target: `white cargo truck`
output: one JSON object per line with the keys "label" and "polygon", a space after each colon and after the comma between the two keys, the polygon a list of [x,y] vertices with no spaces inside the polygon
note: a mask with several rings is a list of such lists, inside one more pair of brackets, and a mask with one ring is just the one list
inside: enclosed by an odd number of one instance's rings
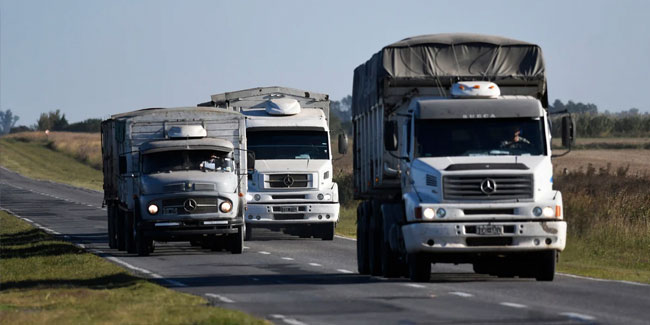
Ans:
{"label": "white cargo truck", "polygon": [[[438,34],[408,38],[385,47],[354,70],[353,103],[355,196],[363,201],[358,207],[357,253],[359,273],[392,277],[407,275],[414,281],[429,281],[432,263],[472,263],[475,272],[507,277],[531,277],[546,281],[553,280],[557,254],[565,248],[566,230],[561,193],[553,189],[553,170],[551,162],[551,138],[545,70],[541,49],[537,45],[501,37],[466,34]],[[563,144],[570,145],[575,130],[569,115],[563,118]]]}
{"label": "white cargo truck", "polygon": [[115,115],[101,123],[104,185],[104,202],[107,207],[109,244],[111,248],[116,248],[143,256],[152,253],[155,241],[189,241],[206,245],[214,249],[226,249],[235,254],[242,253],[245,230],[244,220],[246,184],[246,155],[241,153],[246,147],[244,116],[234,110],[200,107],[179,108],[151,108]]}
{"label": "white cargo truck", "polygon": [[330,148],[329,109],[329,95],[282,87],[262,87],[213,95],[210,102],[199,104],[201,106],[211,106],[239,110],[246,116],[246,128],[249,153],[254,154],[256,164],[255,171],[249,174],[248,183],[248,209],[246,213],[246,240],[252,239],[254,228],[282,229],[289,234],[332,240],[339,213],[338,188],[333,180],[332,155]]}

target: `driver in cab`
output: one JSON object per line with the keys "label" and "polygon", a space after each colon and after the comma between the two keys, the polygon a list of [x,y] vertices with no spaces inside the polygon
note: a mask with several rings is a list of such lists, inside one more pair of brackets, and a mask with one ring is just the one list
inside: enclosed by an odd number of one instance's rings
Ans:
{"label": "driver in cab", "polygon": [[521,136],[522,131],[518,128],[513,131],[515,132],[514,133],[512,139],[503,141],[501,143],[501,147],[504,148],[520,148],[531,144],[529,140]]}

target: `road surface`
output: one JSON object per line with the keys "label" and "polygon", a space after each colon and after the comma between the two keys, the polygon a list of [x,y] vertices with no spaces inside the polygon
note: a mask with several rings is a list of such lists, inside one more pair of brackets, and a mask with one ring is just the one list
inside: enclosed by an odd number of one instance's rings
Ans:
{"label": "road surface", "polygon": [[101,208],[102,193],[50,182],[32,180],[0,167],[0,206],[55,235],[83,246],[92,252],[123,266],[135,273],[176,290],[206,297],[214,305],[241,310],[279,324],[468,324],[503,323],[576,324],[592,323],[615,324],[648,324],[650,320],[650,286],[620,281],[599,280],[559,274],[554,282],[538,282],[528,279],[504,279],[472,273],[470,265],[434,265],[430,283],[412,283],[406,279],[390,280],[356,274],[356,244],[354,240],[338,237],[333,241],[307,239],[256,229],[254,241],[246,242],[245,254],[235,255],[192,247],[187,243],[156,243],[156,250],[151,256],[141,257],[107,248],[106,211]]}

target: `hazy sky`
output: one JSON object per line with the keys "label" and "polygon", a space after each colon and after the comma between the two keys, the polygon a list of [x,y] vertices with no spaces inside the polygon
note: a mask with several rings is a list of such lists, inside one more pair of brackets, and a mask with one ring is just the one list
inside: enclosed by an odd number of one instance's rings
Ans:
{"label": "hazy sky", "polygon": [[650,1],[471,1],[196,1],[60,1],[0,0],[0,110],[10,109],[20,117],[18,124],[33,125],[41,112],[61,109],[71,122],[147,107],[164,107],[192,105],[209,100],[210,94],[260,86],[280,85],[330,94],[333,100],[351,94],[353,69],[387,44],[415,35],[452,32],[465,32],[500,35],[539,44],[543,48],[548,74],[550,98],[596,103],[600,110],[618,111],[634,107],[650,112]]}

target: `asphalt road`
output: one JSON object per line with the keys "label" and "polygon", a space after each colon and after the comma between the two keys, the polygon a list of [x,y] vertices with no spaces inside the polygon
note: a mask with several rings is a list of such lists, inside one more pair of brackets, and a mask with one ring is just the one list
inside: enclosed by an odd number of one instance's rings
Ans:
{"label": "asphalt road", "polygon": [[626,282],[599,280],[559,274],[554,282],[538,282],[528,279],[504,279],[472,273],[470,266],[434,265],[431,283],[421,284],[412,283],[405,279],[394,280],[356,275],[356,244],[354,240],[338,237],[329,242],[313,239],[303,239],[274,232],[255,229],[255,241],[246,242],[245,254],[235,255],[192,247],[187,243],[156,243],[156,251],[149,257],[140,257],[107,248],[105,209],[101,208],[102,194],[61,184],[32,180],[0,168],[0,206],[57,236],[82,245],[92,252],[173,289],[206,297],[214,305],[241,310],[272,321],[277,324],[458,324],[515,323],[565,324],[584,323],[624,324],[650,324],[650,286]]}

